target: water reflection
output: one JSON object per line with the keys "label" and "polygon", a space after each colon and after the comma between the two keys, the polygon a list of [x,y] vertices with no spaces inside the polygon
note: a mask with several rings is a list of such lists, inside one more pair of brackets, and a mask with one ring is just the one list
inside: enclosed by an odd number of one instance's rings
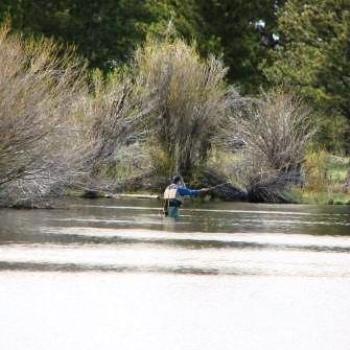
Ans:
{"label": "water reflection", "polygon": [[0,349],[17,350],[107,349],[140,350],[146,349],[159,350],[214,350],[254,350],[258,349],[285,350],[305,349],[312,350],[348,350],[350,342],[350,335],[348,331],[350,303],[348,296],[350,289],[350,207],[329,207],[209,203],[185,209],[180,221],[164,220],[159,214],[160,202],[144,200],[109,200],[87,201],[78,200],[59,204],[66,209],[45,211],[0,210]]}
{"label": "water reflection", "polygon": [[283,206],[222,203],[205,204],[199,208],[188,208],[183,210],[181,220],[177,221],[162,218],[159,212],[158,202],[153,200],[125,200],[119,201],[101,200],[66,202],[64,210],[41,211],[22,211],[6,210],[0,211],[0,270],[46,271],[79,272],[83,271],[168,273],[281,276],[325,276],[342,277],[350,275],[350,213],[348,207]]}

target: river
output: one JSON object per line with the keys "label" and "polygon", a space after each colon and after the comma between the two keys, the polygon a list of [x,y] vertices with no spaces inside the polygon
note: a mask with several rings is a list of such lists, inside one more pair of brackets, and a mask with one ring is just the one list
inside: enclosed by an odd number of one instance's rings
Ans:
{"label": "river", "polygon": [[309,350],[350,349],[350,206],[332,206],[272,205],[240,203],[206,203],[196,206],[187,205],[178,221],[161,218],[158,200],[146,199],[100,200],[72,200],[59,203],[60,210],[0,210],[0,350],[86,350],[107,349],[136,350],[140,349],[163,350],[214,350],[305,349]]}

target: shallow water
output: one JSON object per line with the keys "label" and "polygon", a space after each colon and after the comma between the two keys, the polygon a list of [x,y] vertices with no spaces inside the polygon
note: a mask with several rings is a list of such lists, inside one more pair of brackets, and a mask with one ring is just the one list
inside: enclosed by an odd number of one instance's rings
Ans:
{"label": "shallow water", "polygon": [[239,203],[208,203],[195,207],[188,205],[177,222],[162,218],[159,212],[160,203],[155,200],[79,200],[61,203],[62,209],[26,211],[0,210],[0,349],[12,350],[33,349],[187,349],[350,349],[350,299],[350,208],[343,206],[258,205]]}

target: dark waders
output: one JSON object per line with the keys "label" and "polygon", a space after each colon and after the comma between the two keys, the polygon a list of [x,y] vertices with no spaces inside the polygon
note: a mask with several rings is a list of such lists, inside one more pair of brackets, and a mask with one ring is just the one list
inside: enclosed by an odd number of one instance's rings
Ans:
{"label": "dark waders", "polygon": [[181,202],[175,199],[176,200],[172,200],[166,199],[164,201],[163,209],[163,213],[165,217],[167,217],[177,219],[179,218],[179,209],[181,205]]}

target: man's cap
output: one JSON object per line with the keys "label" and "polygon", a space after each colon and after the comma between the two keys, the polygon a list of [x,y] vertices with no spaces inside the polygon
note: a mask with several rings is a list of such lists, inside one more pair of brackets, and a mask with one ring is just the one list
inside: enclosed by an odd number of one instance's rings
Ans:
{"label": "man's cap", "polygon": [[179,175],[177,175],[173,177],[172,182],[174,184],[175,184],[180,181],[182,181],[182,177]]}

